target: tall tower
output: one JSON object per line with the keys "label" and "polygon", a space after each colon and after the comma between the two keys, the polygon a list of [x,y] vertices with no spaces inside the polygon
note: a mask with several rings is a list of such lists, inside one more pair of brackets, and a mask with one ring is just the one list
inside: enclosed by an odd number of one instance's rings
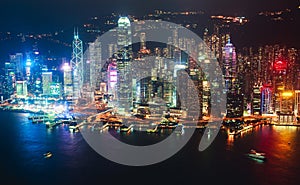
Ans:
{"label": "tall tower", "polygon": [[222,60],[223,58],[223,73],[225,81],[225,86],[227,93],[227,113],[226,117],[241,117],[243,114],[243,97],[240,92],[238,76],[237,75],[237,62],[235,48],[231,42],[230,43],[230,38],[228,38],[228,42],[223,49]]}
{"label": "tall tower", "polygon": [[117,41],[118,49],[117,56],[118,84],[117,82],[118,96],[117,94],[119,112],[124,114],[130,112],[132,107],[132,82],[131,71],[132,49],[131,26],[130,21],[128,17],[120,17],[118,21],[117,36]]}
{"label": "tall tower", "polygon": [[273,104],[272,99],[272,89],[271,84],[266,84],[262,87],[261,92],[261,113],[264,114],[269,114],[273,112],[272,106],[273,108],[272,102]]}
{"label": "tall tower", "polygon": [[230,39],[228,39],[228,43],[223,48],[223,72],[225,80],[225,86],[227,91],[234,91],[234,84],[233,84],[237,76],[237,75],[236,55],[235,48],[231,42],[230,44]]}
{"label": "tall tower", "polygon": [[74,28],[74,37],[72,46],[73,48],[71,64],[72,69],[73,73],[73,97],[74,99],[78,99],[80,96],[80,91],[82,87],[83,83],[83,44],[81,40],[79,39],[78,30],[79,29],[75,30]]}

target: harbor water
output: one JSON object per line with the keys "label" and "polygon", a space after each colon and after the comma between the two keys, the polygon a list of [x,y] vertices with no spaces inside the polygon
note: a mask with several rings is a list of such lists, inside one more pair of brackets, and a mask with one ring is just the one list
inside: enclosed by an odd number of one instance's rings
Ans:
{"label": "harbor water", "polygon": [[[33,124],[28,118],[29,113],[0,112],[0,143],[1,151],[0,156],[1,184],[28,184],[32,185],[39,184],[102,184],[106,183],[113,184],[206,184],[273,185],[287,185],[300,184],[300,127],[285,127],[261,125],[238,136],[229,136],[221,130],[216,139],[208,149],[202,152],[198,151],[198,146],[203,133],[200,129],[196,130],[192,138],[186,146],[176,154],[167,160],[160,163],[148,166],[134,167],[117,164],[106,159],[98,154],[88,145],[79,132],[70,132],[67,125],[62,125],[48,130],[44,124]],[[166,135],[161,134],[141,132],[119,133],[112,131],[115,137],[130,144],[145,145],[160,141]],[[268,160],[264,162],[249,158],[246,154],[252,149],[266,153]],[[50,158],[45,158],[43,154],[49,151],[54,155]]]}

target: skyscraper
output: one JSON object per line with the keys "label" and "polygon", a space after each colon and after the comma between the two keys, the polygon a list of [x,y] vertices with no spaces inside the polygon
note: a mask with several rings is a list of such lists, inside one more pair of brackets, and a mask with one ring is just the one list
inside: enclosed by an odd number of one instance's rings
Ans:
{"label": "skyscraper", "polygon": [[225,86],[227,93],[227,117],[239,117],[243,115],[243,96],[240,92],[240,84],[237,73],[237,62],[235,48],[231,42],[229,37],[227,44],[223,48],[222,57],[222,61],[223,73],[225,81]]}
{"label": "skyscraper", "polygon": [[295,106],[294,111],[296,116],[299,117],[300,117],[300,90],[296,90],[295,93],[295,103],[294,108]]}
{"label": "skyscraper", "polygon": [[5,73],[4,79],[3,90],[4,98],[10,98],[10,97],[14,92],[15,84],[16,80],[15,71],[15,64],[10,62],[6,62],[5,65],[5,69],[4,67]]}
{"label": "skyscraper", "polygon": [[80,91],[82,87],[83,83],[83,45],[81,40],[79,39],[78,30],[76,32],[74,28],[74,36],[73,45],[72,43],[73,48],[71,64],[73,74],[73,98],[78,99],[80,96]]}
{"label": "skyscraper", "polygon": [[64,73],[63,74],[64,82],[63,80],[64,88],[64,97],[68,98],[68,99],[72,98],[73,94],[72,76],[72,70],[70,64],[66,62],[64,62],[62,68]]}
{"label": "skyscraper", "polygon": [[264,85],[261,90],[261,113],[264,114],[269,114],[273,113],[272,98],[272,90],[271,85]]}
{"label": "skyscraper", "polygon": [[47,95],[46,96],[50,95],[50,91],[51,89],[50,87],[52,83],[52,72],[43,72],[42,75],[42,79],[43,91],[43,95]]}
{"label": "skyscraper", "polygon": [[27,81],[17,81],[16,84],[16,94],[18,98],[26,98],[28,94],[27,87]]}
{"label": "skyscraper", "polygon": [[93,43],[89,43],[88,53],[89,63],[89,69],[86,70],[89,71],[89,77],[88,77],[91,89],[91,91],[95,91],[95,90],[100,88],[100,83],[103,78],[102,73],[102,47],[99,36]]}
{"label": "skyscraper", "polygon": [[10,63],[14,64],[15,66],[15,71],[16,79],[19,80],[23,80],[24,76],[25,63],[23,61],[23,54],[21,53],[17,53],[13,55],[10,55]]}
{"label": "skyscraper", "polygon": [[119,112],[123,113],[127,113],[131,111],[132,105],[132,84],[131,71],[132,49],[132,43],[131,26],[130,21],[128,17],[120,17],[118,21],[117,36],[117,44],[118,48],[117,57],[118,81],[117,85],[118,93],[118,106]]}
{"label": "skyscraper", "polygon": [[237,75],[237,65],[235,48],[233,45],[230,41],[230,39],[228,39],[228,43],[223,48],[223,72],[225,80],[225,85],[226,89],[228,92],[236,90],[234,88],[234,83],[236,79]]}
{"label": "skyscraper", "polygon": [[117,65],[116,60],[111,59],[108,66],[107,74],[108,84],[107,83],[108,87],[108,93],[112,95],[113,95],[114,98],[116,98],[116,92],[117,76]]}

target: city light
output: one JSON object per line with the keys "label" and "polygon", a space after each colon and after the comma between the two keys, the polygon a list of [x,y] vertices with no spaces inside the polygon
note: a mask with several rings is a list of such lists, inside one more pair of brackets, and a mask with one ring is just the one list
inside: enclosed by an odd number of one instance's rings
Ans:
{"label": "city light", "polygon": [[274,68],[276,71],[280,71],[288,69],[287,68],[287,62],[286,61],[278,60],[280,61],[276,61],[274,64]]}
{"label": "city light", "polygon": [[64,63],[62,67],[62,70],[65,71],[70,71],[71,69],[70,65],[68,64],[70,63]]}
{"label": "city light", "polygon": [[30,59],[29,58],[26,62],[26,66],[28,66],[28,67],[32,65],[30,64],[32,64]]}
{"label": "city light", "polygon": [[[115,163],[140,166],[151,163],[128,164],[112,160],[108,156],[120,156],[121,160],[134,156],[128,161],[145,161],[158,156],[188,138],[189,134],[196,135],[188,139],[196,139],[181,149],[187,151],[177,153],[195,152],[189,156],[195,156],[185,161],[185,157],[170,158],[167,163],[185,169],[177,171],[167,167],[159,168],[155,173],[162,174],[166,172],[167,182],[178,172],[187,180],[192,178],[193,170],[203,168],[201,175],[215,170],[204,168],[221,167],[213,174],[221,178],[210,178],[210,182],[222,179],[221,183],[232,182],[228,177],[232,176],[236,183],[281,185],[295,180],[300,181],[297,157],[300,150],[297,135],[300,131],[300,60],[297,39],[296,18],[300,6],[296,5],[270,10],[268,3],[258,8],[260,12],[242,11],[223,10],[218,6],[217,11],[206,9],[195,2],[191,9],[203,8],[203,10],[188,11],[184,10],[150,10],[155,4],[147,6],[151,1],[144,2],[150,13],[143,15],[142,7],[135,7],[133,2],[113,3],[112,9],[125,11],[129,6],[132,14],[126,15],[116,12],[105,16],[101,10],[97,16],[88,14],[95,11],[91,5],[86,10],[81,2],[80,7],[74,3],[66,2],[63,7],[82,9],[83,14],[76,15],[60,13],[56,15],[51,14],[55,8],[50,6],[44,11],[37,6],[26,10],[27,14],[23,17],[16,3],[3,12],[4,25],[0,37],[2,66],[0,72],[0,113],[2,121],[0,125],[4,138],[3,143],[4,166],[9,166],[10,161],[16,161],[5,173],[3,177],[13,184],[21,184],[25,182],[15,183],[23,175],[28,182],[57,184],[67,182],[84,182],[86,177],[94,177],[99,179],[96,173],[102,170],[101,164],[108,164],[107,177],[123,174],[120,180],[124,181],[130,173],[138,178],[142,173],[149,174],[144,167],[124,173],[127,167],[120,168]],[[103,157],[90,159],[86,157],[93,145],[87,146],[83,139],[88,141],[84,134],[101,138],[91,142],[117,151],[101,150],[97,153],[105,152],[113,163],[107,163]],[[59,24],[59,28],[49,24],[56,21],[49,19],[62,16],[69,25],[80,22],[75,29]],[[129,154],[121,147],[111,145],[127,141],[125,146],[135,150],[141,148],[141,153],[134,152]],[[46,178],[50,171],[57,178],[64,169],[72,179]],[[200,142],[216,140],[208,151],[200,150]],[[183,4],[188,9],[189,2],[174,0],[169,9],[176,9]],[[76,176],[79,166],[87,167],[89,172],[80,176]],[[12,12],[22,19],[22,24],[17,23],[8,15]],[[108,2],[96,4],[109,13]],[[165,139],[167,145],[156,150],[155,146]],[[268,158],[268,162],[258,160],[260,164],[255,164],[257,159],[262,156]],[[186,27],[191,32],[187,35],[183,34]],[[237,7],[244,3],[235,0]],[[24,20],[27,16],[37,20]],[[36,174],[41,174],[40,178],[34,179]],[[113,138],[119,140],[110,144]],[[37,24],[39,26],[21,26]],[[51,152],[51,158],[45,157]],[[13,29],[11,25],[19,25]],[[140,13],[134,14],[134,9]],[[40,12],[47,14],[46,18]],[[249,155],[253,148],[255,152]],[[64,164],[56,163],[62,160]]]}
{"label": "city light", "polygon": [[282,93],[282,96],[285,97],[292,97],[293,96],[293,92],[289,91],[286,91]]}

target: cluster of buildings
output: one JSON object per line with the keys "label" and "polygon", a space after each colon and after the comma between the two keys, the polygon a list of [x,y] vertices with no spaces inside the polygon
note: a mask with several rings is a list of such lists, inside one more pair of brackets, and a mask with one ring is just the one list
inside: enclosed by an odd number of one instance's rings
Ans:
{"label": "cluster of buildings", "polygon": [[299,120],[299,100],[300,78],[300,71],[299,50],[278,45],[267,45],[262,47],[252,48],[243,48],[237,53],[232,43],[228,42],[230,40],[228,34],[220,34],[216,31],[209,35],[206,29],[204,35],[204,40],[213,53],[218,59],[223,72],[227,94],[227,108],[226,117],[231,118],[241,117],[247,115],[272,115],[276,117],[278,123],[290,123]]}
{"label": "cluster of buildings", "polygon": [[60,80],[60,75],[58,70],[54,69],[49,69],[46,63],[51,62],[52,58],[47,58],[43,56],[37,51],[32,51],[24,54],[20,53],[13,54],[9,56],[9,61],[4,63],[4,73],[0,77],[1,91],[0,89],[1,101],[8,99],[15,98],[23,99],[29,97],[46,97],[61,98],[63,94],[62,89],[62,84]]}
{"label": "cluster of buildings", "polygon": [[[229,118],[240,118],[246,115],[276,115],[279,122],[294,122],[300,114],[300,74],[299,51],[294,48],[288,48],[276,45],[253,48],[244,48],[237,52],[235,46],[231,42],[229,34],[219,33],[218,28],[211,33],[206,29],[203,36],[203,43],[198,43],[193,39],[180,35],[181,29],[173,26],[165,44],[155,44],[147,42],[147,31],[141,26],[132,26],[128,17],[120,17],[116,28],[108,32],[113,41],[107,44],[101,37],[90,43],[83,53],[83,42],[79,39],[78,31],[74,31],[73,49],[71,61],[62,60],[61,70],[50,70],[40,63],[41,59],[38,52],[29,53],[24,56],[20,53],[10,56],[10,61],[5,63],[5,73],[1,81],[2,89],[2,99],[12,98],[41,97],[63,98],[75,104],[82,104],[95,103],[99,110],[104,109],[110,106],[118,108],[119,113],[127,114],[141,107],[148,106],[152,108],[152,114],[158,114],[166,106],[165,112],[171,110],[175,112],[186,111],[185,105],[195,103],[195,97],[188,93],[190,88],[196,88],[200,115],[200,119],[211,114],[211,91],[213,84],[208,81],[209,77],[196,61],[208,64],[217,61],[222,71],[224,90],[227,96],[226,110],[223,115]],[[186,89],[186,93],[181,93],[181,99],[177,87],[178,83]],[[184,74],[188,74],[191,83],[180,81]],[[138,40],[138,47],[134,47],[133,40]]]}
{"label": "cluster of buildings", "polygon": [[[79,101],[90,102],[95,101],[99,108],[103,108],[106,106],[114,106],[118,107],[118,112],[125,114],[135,111],[140,107],[151,106],[151,114],[158,114],[172,110],[173,113],[185,112],[186,105],[195,103],[193,97],[199,100],[201,116],[210,114],[210,90],[208,81],[196,60],[201,60],[209,63],[210,61],[203,51],[204,43],[199,44],[191,38],[181,37],[179,27],[174,29],[170,27],[170,33],[165,44],[155,44],[147,42],[147,31],[141,26],[137,24],[133,27],[128,17],[121,17],[118,21],[118,25],[116,29],[110,31],[114,42],[104,45],[99,37],[92,43],[90,43],[84,55],[84,63],[82,72],[83,80],[81,96]],[[196,88],[198,93],[196,97],[187,92],[179,94],[178,84],[184,88],[182,89]],[[182,79],[183,73],[190,74],[193,84],[179,81],[177,80]],[[150,26],[154,29],[160,30],[160,25],[156,23]],[[133,49],[133,40],[137,41],[138,47]],[[188,56],[187,51],[192,54],[194,58]]]}

